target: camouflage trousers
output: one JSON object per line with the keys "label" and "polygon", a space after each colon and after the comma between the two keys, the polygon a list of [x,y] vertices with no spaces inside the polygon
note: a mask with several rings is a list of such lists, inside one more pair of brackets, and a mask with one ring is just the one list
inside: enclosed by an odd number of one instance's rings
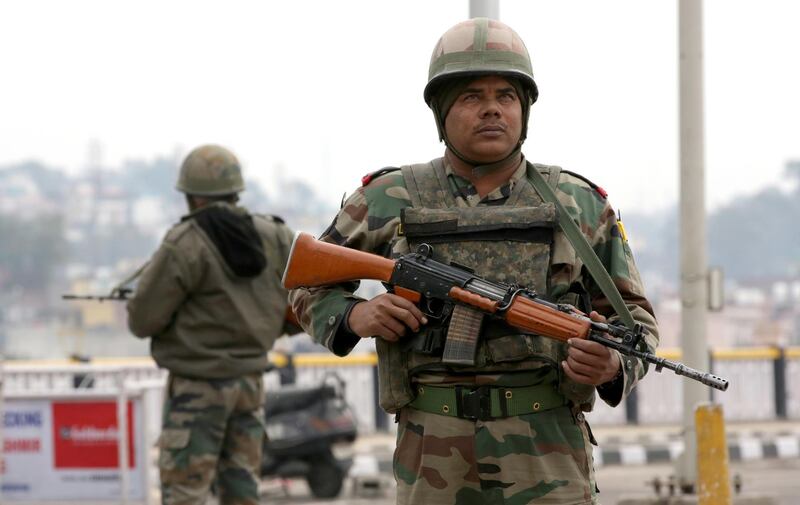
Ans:
{"label": "camouflage trousers", "polygon": [[264,432],[263,423],[263,381],[260,373],[233,379],[192,380],[170,374],[166,394],[160,443],[159,466],[161,479],[162,503],[166,505],[200,505],[205,503],[212,482],[216,479],[221,505],[258,505],[258,481]]}
{"label": "camouflage trousers", "polygon": [[590,437],[584,417],[565,406],[537,413],[486,421],[469,420],[429,413],[407,407],[400,411],[396,448],[393,463],[397,489],[397,504],[451,505],[596,504],[597,500]]}

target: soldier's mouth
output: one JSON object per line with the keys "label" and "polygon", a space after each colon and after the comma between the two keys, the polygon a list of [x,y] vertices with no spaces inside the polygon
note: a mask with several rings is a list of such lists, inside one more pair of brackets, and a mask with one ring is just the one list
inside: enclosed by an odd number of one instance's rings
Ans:
{"label": "soldier's mouth", "polygon": [[504,124],[500,123],[493,123],[491,124],[485,124],[481,126],[479,126],[477,130],[478,132],[487,131],[494,131],[496,130],[503,131],[507,128]]}
{"label": "soldier's mouth", "polygon": [[491,137],[503,135],[506,129],[504,125],[493,124],[491,125],[487,125],[480,127],[476,130],[476,133],[483,136],[487,136]]}

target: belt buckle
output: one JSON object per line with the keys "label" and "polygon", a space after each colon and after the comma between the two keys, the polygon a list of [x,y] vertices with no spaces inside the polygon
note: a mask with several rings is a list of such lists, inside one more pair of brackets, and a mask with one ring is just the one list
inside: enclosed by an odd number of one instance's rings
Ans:
{"label": "belt buckle", "polygon": [[461,410],[461,417],[467,419],[485,421],[492,419],[491,414],[491,401],[490,388],[486,386],[482,386],[465,392],[460,396]]}

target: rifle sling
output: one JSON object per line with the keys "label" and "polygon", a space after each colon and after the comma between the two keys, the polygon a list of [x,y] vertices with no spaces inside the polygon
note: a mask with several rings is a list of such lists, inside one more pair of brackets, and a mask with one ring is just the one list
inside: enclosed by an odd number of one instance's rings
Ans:
{"label": "rifle sling", "polygon": [[[529,180],[541,198],[546,202],[553,203],[557,210],[559,224],[562,230],[579,257],[583,262],[593,279],[607,298],[625,326],[632,330],[634,326],[634,321],[633,317],[609,274],[579,228],[559,200],[551,187],[533,164],[527,163],[527,174]],[[556,186],[557,176],[553,178],[551,173],[551,185]]]}

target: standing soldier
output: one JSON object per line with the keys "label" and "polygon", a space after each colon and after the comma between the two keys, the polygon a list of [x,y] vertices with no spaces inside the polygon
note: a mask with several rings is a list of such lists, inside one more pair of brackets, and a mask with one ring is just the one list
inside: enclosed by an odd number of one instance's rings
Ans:
{"label": "standing soldier", "polygon": [[286,320],[288,295],[279,282],[288,257],[293,233],[280,218],[249,214],[247,210],[236,205],[244,184],[239,163],[233,154],[221,146],[205,145],[193,150],[182,164],[176,189],[186,194],[189,211],[169,232],[143,272],[133,297],[127,304],[129,329],[138,337],[151,337],[151,354],[159,366],[169,370],[160,446],[159,462],[163,504],[204,504],[212,481],[216,478],[221,504],[257,504],[263,432],[262,414],[263,394],[262,374],[267,364],[267,352],[281,334],[297,332]]}
{"label": "standing soldier", "polygon": [[[346,202],[321,240],[386,256],[406,255],[421,243],[433,244],[435,260],[467,266],[489,280],[524,285],[552,302],[572,304],[599,320],[631,319],[647,328],[644,344],[652,353],[658,343],[656,322],[626,240],[604,191],[583,177],[557,167],[528,163],[522,154],[530,109],[538,95],[528,53],[520,37],[506,24],[486,19],[473,19],[454,26],[443,35],[433,51],[424,95],[446,147],[444,157],[426,163],[379,171],[363,178],[363,185]],[[591,444],[595,443],[584,415],[594,404],[596,392],[610,406],[618,405],[646,373],[645,364],[589,340],[573,339],[566,343],[520,332],[500,321],[486,320],[470,309],[454,311],[451,322],[429,318],[407,300],[390,292],[365,301],[354,296],[356,283],[294,291],[289,296],[304,328],[337,355],[346,355],[361,338],[375,337],[379,360],[380,402],[387,411],[397,413],[398,435],[393,467],[400,504],[597,503]],[[473,365],[458,364],[442,356],[446,338],[456,327],[459,341],[472,330],[477,341]],[[561,215],[576,221],[587,247],[574,246],[559,224],[556,200],[566,209]],[[587,272],[586,253],[598,255],[603,276]],[[605,294],[616,288],[622,299]]]}

